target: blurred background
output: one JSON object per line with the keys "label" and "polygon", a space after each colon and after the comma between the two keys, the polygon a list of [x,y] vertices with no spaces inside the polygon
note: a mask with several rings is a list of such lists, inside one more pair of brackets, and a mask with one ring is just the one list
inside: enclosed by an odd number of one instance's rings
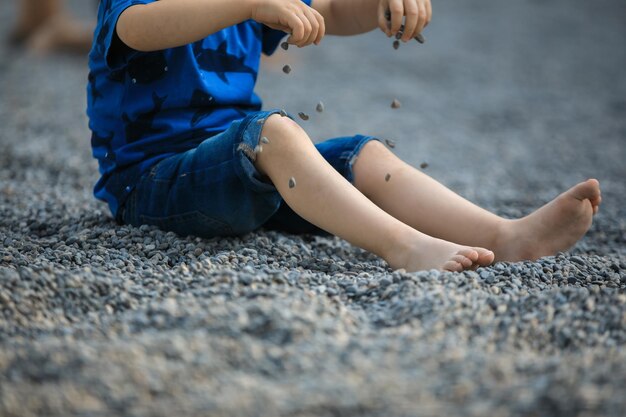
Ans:
{"label": "blurred background", "polygon": [[[603,205],[587,235],[567,255],[460,274],[392,274],[382,261],[337,239],[262,232],[229,239],[184,238],[147,228],[118,227],[106,206],[93,198],[92,188],[98,176],[86,116],[87,53],[71,53],[28,41],[11,47],[8,40],[18,19],[17,1],[0,0],[0,416],[126,415],[249,415],[334,416],[355,415],[520,416],[623,415],[625,378],[626,188],[626,4],[624,0],[433,0],[434,20],[424,32],[426,44],[408,43],[394,51],[391,40],[378,31],[354,38],[325,38],[320,46],[279,50],[264,62],[257,89],[267,106],[308,113],[312,119],[300,122],[315,141],[359,132],[396,140],[396,153],[416,167],[427,161],[426,172],[474,202],[507,217],[523,216],[581,180],[594,176],[602,182]],[[94,0],[65,0],[68,23],[77,29],[95,18]],[[314,112],[319,100],[325,104],[325,113]],[[288,62],[293,68],[288,76],[280,70]],[[390,109],[393,98],[402,101],[399,109]]]}

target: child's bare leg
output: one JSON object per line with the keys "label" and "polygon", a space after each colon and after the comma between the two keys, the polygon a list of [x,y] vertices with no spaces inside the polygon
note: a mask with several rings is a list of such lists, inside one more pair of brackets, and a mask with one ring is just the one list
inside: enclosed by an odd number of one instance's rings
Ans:
{"label": "child's bare leg", "polygon": [[[356,187],[384,210],[407,224],[432,236],[465,245],[485,247],[494,250],[497,260],[515,261],[525,259],[534,259],[568,249],[587,231],[591,223],[592,214],[597,211],[601,200],[599,185],[595,179],[577,185],[531,215],[518,220],[507,220],[493,214],[469,202],[431,178],[402,161],[378,142],[370,142],[362,150],[354,167]],[[390,174],[389,181],[385,181],[386,174]]]}
{"label": "child's bare leg", "polygon": [[[273,115],[268,118],[263,129],[263,135],[269,138],[270,143],[263,146],[262,152],[258,153],[255,164],[260,173],[268,176],[288,205],[302,217],[321,228],[382,257],[395,269],[404,268],[409,271],[436,268],[458,271],[475,266],[480,255],[484,264],[493,262],[493,253],[490,259],[484,259],[489,256],[484,249],[465,247],[428,236],[392,217],[373,203],[347,181],[323,159],[303,130],[289,118]],[[289,188],[289,180],[292,176],[296,182],[295,188]]]}
{"label": "child's bare leg", "polygon": [[15,43],[23,41],[36,31],[40,27],[52,16],[56,15],[60,10],[61,4],[61,0],[20,0],[18,3],[18,15],[17,22],[10,36],[10,40]]}
{"label": "child's bare leg", "polygon": [[78,53],[86,53],[90,51],[93,35],[93,28],[96,24],[92,22],[82,22],[75,19],[64,13],[60,13],[50,19],[28,40],[28,46],[34,51],[40,53],[44,53],[56,50],[61,50]]}

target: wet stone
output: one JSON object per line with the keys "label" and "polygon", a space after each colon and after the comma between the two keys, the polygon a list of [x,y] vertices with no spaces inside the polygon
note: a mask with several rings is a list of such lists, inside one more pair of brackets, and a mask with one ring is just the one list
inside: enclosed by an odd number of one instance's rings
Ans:
{"label": "wet stone", "polygon": [[323,112],[325,108],[323,103],[320,100],[316,106],[316,111],[320,113],[322,113]]}
{"label": "wet stone", "polygon": [[281,46],[282,49],[286,51],[287,50],[289,49],[289,43],[285,41],[286,42],[282,42],[280,46]]}
{"label": "wet stone", "polygon": [[288,65],[283,66],[283,68],[282,69],[285,74],[289,74],[290,73],[292,69],[290,65],[286,64]]}
{"label": "wet stone", "polygon": [[392,149],[396,147],[396,144],[394,140],[388,139],[384,139],[385,144],[390,148],[392,148]]}
{"label": "wet stone", "polygon": [[393,109],[397,109],[401,107],[401,103],[398,99],[394,99],[391,104],[391,108]]}
{"label": "wet stone", "polygon": [[267,137],[263,136],[264,137],[260,137],[262,138],[260,139],[263,144],[269,144],[269,139]]}
{"label": "wet stone", "polygon": [[292,189],[296,187],[296,181],[294,177],[291,177],[289,180],[288,185],[290,189]]}
{"label": "wet stone", "polygon": [[429,164],[427,162],[423,162],[420,164],[420,168],[423,169],[425,169],[429,167]]}
{"label": "wet stone", "polygon": [[307,121],[308,121],[310,117],[306,113],[302,112],[299,112],[298,115],[302,120]]}

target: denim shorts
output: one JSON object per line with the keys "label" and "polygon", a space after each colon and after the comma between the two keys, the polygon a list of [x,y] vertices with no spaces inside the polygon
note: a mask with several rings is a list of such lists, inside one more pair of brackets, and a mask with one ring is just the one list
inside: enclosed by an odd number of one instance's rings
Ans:
{"label": "denim shorts", "polygon": [[[122,223],[134,225],[150,225],[185,236],[192,235],[208,238],[219,236],[242,235],[261,228],[279,230],[291,233],[305,233],[320,234],[324,232],[299,216],[288,206],[268,179],[264,180],[253,164],[250,153],[259,143],[263,121],[278,110],[255,112],[233,123],[226,131],[206,139],[195,148],[160,161],[141,177],[121,209],[118,218]],[[348,181],[353,182],[352,166],[359,152],[368,141],[377,139],[370,136],[357,135],[332,139],[314,145],[323,157]]]}

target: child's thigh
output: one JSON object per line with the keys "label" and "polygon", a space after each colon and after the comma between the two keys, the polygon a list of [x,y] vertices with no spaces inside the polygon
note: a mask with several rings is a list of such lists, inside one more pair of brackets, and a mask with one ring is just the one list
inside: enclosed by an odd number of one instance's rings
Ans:
{"label": "child's thigh", "polygon": [[245,234],[259,228],[278,210],[281,200],[280,195],[272,184],[263,180],[251,161],[241,149],[242,144],[253,148],[258,142],[261,126],[256,123],[257,117],[252,116],[223,133],[203,141],[197,148],[161,161],[142,177],[127,201],[123,217],[124,223],[136,225],[148,224],[183,235],[193,235],[208,238],[218,236]]}

